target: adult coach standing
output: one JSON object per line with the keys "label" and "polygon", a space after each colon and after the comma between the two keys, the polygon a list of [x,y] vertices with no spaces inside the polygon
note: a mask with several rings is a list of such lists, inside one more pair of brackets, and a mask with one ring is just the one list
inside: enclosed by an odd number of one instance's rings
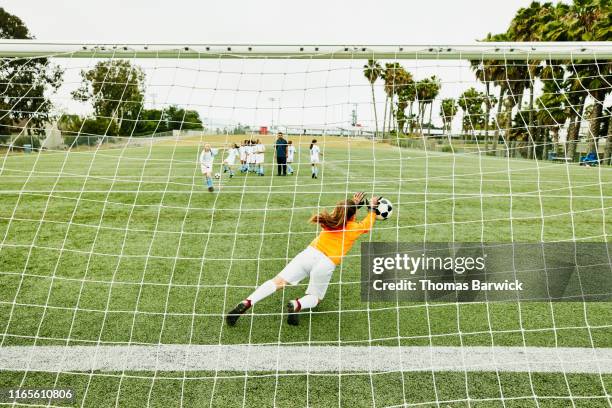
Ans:
{"label": "adult coach standing", "polygon": [[283,133],[278,131],[277,138],[275,145],[275,152],[277,164],[277,171],[279,176],[286,176],[287,172],[287,147],[288,143],[283,137]]}

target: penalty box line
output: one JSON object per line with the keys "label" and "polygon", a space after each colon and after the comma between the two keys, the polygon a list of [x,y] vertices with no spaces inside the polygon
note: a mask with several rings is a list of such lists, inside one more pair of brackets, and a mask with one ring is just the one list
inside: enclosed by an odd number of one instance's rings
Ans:
{"label": "penalty box line", "polygon": [[462,371],[539,372],[550,372],[608,374],[612,373],[612,348],[492,347],[451,347],[371,346],[274,346],[254,345],[171,345],[133,346],[16,346],[0,347],[0,370],[11,371],[77,372],[84,371],[263,371],[312,372],[381,372],[404,371]]}

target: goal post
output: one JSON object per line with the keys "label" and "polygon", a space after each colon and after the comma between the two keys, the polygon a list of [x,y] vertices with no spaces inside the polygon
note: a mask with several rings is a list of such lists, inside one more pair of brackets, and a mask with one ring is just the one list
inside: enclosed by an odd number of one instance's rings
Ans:
{"label": "goal post", "polygon": [[612,58],[612,45],[608,42],[477,42],[469,44],[375,45],[336,44],[332,45],[303,44],[281,45],[259,44],[234,44],[204,43],[200,44],[126,43],[54,43],[35,40],[0,40],[0,57],[55,57],[68,56],[72,58],[219,58],[334,59],[480,59],[520,60],[533,59],[559,59],[604,60]]}

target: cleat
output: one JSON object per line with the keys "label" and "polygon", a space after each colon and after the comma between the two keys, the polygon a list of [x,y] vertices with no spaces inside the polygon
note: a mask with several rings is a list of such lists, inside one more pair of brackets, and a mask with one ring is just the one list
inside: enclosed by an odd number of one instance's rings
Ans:
{"label": "cleat", "polygon": [[232,326],[234,326],[241,315],[245,313],[250,307],[251,306],[247,306],[244,302],[240,302],[239,304],[226,315],[226,321],[227,325]]}
{"label": "cleat", "polygon": [[211,192],[215,191],[213,190],[215,189],[211,186],[212,187],[208,187],[208,191]]}
{"label": "cleat", "polygon": [[287,320],[288,325],[297,326],[299,325],[299,309],[296,304],[296,301],[289,301],[287,305],[287,314],[288,312]]}

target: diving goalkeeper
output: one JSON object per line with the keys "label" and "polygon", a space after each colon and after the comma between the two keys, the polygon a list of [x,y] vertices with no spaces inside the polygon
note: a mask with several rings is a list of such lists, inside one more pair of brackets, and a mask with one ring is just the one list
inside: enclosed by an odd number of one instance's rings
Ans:
{"label": "diving goalkeeper", "polygon": [[311,242],[309,246],[288,263],[282,271],[274,278],[265,282],[226,315],[226,321],[229,326],[234,326],[241,315],[254,305],[288,284],[295,285],[308,276],[309,282],[305,296],[288,302],[287,309],[288,314],[287,323],[291,325],[299,325],[299,311],[313,308],[318,305],[325,295],[334,270],[361,235],[370,231],[374,224],[376,219],[375,209],[379,198],[374,196],[367,205],[368,213],[365,218],[360,221],[355,221],[356,212],[364,203],[364,193],[360,192],[354,194],[352,198],[339,202],[330,214],[325,210],[311,217],[310,222],[320,225],[322,229],[321,233]]}

